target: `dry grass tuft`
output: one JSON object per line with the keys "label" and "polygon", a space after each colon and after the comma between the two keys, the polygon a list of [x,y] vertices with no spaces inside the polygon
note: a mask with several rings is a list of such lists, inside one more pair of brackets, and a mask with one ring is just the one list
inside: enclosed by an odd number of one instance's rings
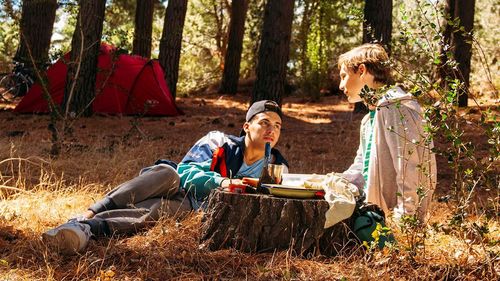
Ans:
{"label": "dry grass tuft", "polygon": [[[15,115],[9,112],[0,112],[0,241],[0,280],[204,280],[211,279],[234,280],[338,280],[344,278],[359,280],[387,279],[452,280],[496,280],[500,274],[500,226],[498,217],[487,218],[479,211],[464,222],[468,228],[448,227],[453,203],[435,203],[428,226],[426,245],[413,256],[405,249],[408,245],[405,236],[393,225],[400,249],[368,252],[361,248],[349,250],[343,256],[299,258],[289,251],[271,253],[249,254],[232,250],[208,251],[198,244],[201,214],[194,214],[180,221],[165,217],[150,230],[130,237],[116,237],[91,242],[86,252],[80,255],[61,256],[48,250],[39,238],[42,232],[63,222],[82,211],[111,188],[137,174],[139,169],[152,163],[159,157],[179,161],[194,142],[208,131],[216,129],[237,135],[247,106],[246,97],[206,96],[180,99],[179,105],[187,115],[169,118],[148,117],[137,120],[129,117],[101,116],[80,119],[75,123],[73,135],[65,141],[62,155],[56,159],[50,157],[50,135],[47,129],[49,116]],[[287,157],[292,165],[291,172],[322,173],[345,170],[354,157],[358,142],[358,129],[361,116],[348,113],[348,106],[336,97],[329,97],[318,103],[305,103],[299,99],[287,98],[284,102],[285,120],[279,148]],[[451,180],[444,159],[439,159],[439,186],[436,196],[445,195]],[[485,141],[484,136],[471,129],[470,134],[479,148]],[[497,204],[489,196],[490,201],[480,197],[475,202],[477,211],[486,204]],[[489,232],[481,234],[477,231],[464,232],[460,229],[479,229],[486,226]]]}

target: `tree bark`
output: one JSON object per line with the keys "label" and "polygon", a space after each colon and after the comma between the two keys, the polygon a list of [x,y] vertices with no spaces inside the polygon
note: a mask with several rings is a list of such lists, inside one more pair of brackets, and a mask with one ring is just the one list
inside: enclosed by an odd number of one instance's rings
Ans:
{"label": "tree bark", "polygon": [[22,4],[22,11],[20,23],[20,35],[19,46],[15,55],[14,60],[22,63],[29,68],[33,68],[36,66],[41,68],[50,61],[48,56],[52,33],[57,7],[58,7],[57,0],[24,0]]}
{"label": "tree bark", "polygon": [[153,13],[154,11],[154,0],[137,0],[135,18],[135,25],[133,45],[133,49],[132,53],[143,57],[150,58],[151,54],[152,36]]}
{"label": "tree bark", "polygon": [[475,4],[475,0],[467,0],[465,1],[454,1],[454,14],[453,18],[457,18],[460,19],[460,29],[464,28],[462,30],[456,29],[452,34],[452,42],[454,58],[458,64],[458,69],[453,72],[455,72],[455,76],[463,82],[463,86],[459,90],[458,106],[465,107],[468,105],[468,94],[471,65],[472,49],[472,32],[474,20]]}
{"label": "tree bark", "polygon": [[239,77],[240,66],[244,35],[246,14],[248,6],[247,0],[232,0],[230,27],[228,45],[228,47],[225,56],[223,74],[219,93],[227,93],[233,95],[237,93],[237,89]]}
{"label": "tree bark", "polygon": [[217,1],[212,1],[212,7],[213,9],[212,14],[214,18],[216,27],[216,33],[214,38],[215,40],[217,50],[216,54],[219,60],[219,66],[222,71],[224,64],[224,59],[226,55],[227,50],[228,38],[228,28],[224,25],[225,20],[224,11],[226,8],[227,10],[229,5],[226,0],[221,0]]}
{"label": "tree bark", "polygon": [[[383,45],[389,55],[391,51],[392,27],[392,13],[393,5],[392,0],[366,0],[364,10],[363,35],[362,43],[377,43]],[[355,103],[354,112],[357,113],[368,113],[368,108],[361,102]]]}
{"label": "tree bark", "polygon": [[259,50],[259,56],[256,73],[256,81],[252,93],[252,102],[266,99],[273,100],[280,104],[285,91],[286,73],[289,56],[290,48],[291,30],[293,18],[294,1],[284,0],[267,1],[265,11],[261,42]]}
{"label": "tree bark", "polygon": [[442,34],[442,40],[440,43],[440,60],[439,64],[437,68],[437,74],[440,79],[440,86],[446,90],[447,86],[446,77],[452,75],[451,69],[447,63],[449,58],[447,53],[452,49],[450,47],[452,43],[451,40],[451,35],[453,31],[452,25],[448,22],[453,18],[454,12],[455,0],[448,0],[444,2],[443,12],[445,17],[442,22],[443,29]]}
{"label": "tree bark", "polygon": [[[444,24],[444,28],[442,36],[440,61],[437,69],[437,73],[441,82],[441,86],[445,91],[449,91],[448,83],[450,79],[458,79],[462,82],[462,86],[458,88],[458,106],[463,107],[468,106],[468,93],[471,67],[472,47],[472,36],[475,8],[475,0],[460,1],[452,0],[447,0],[444,4],[444,12],[446,19]],[[453,59],[458,65],[456,68],[451,66],[448,62]],[[455,21],[460,24],[455,25]]]}
{"label": "tree bark", "polygon": [[389,54],[391,49],[392,27],[392,7],[393,5],[392,0],[366,0],[364,10],[363,35],[363,43],[378,43],[384,46]]}
{"label": "tree bark", "polygon": [[186,12],[187,10],[187,0],[169,0],[168,6],[166,10],[162,35],[160,42],[160,48],[159,61],[165,72],[165,80],[166,80],[174,100],[176,95],[176,89],[178,77],[179,65],[182,42],[182,36]]}
{"label": "tree bark", "polygon": [[79,13],[72,39],[71,59],[68,68],[63,107],[66,115],[70,113],[75,116],[82,114],[89,117],[92,113],[91,104],[95,97],[95,88],[98,58],[102,33],[106,0],[81,0],[79,3]]}
{"label": "tree bark", "polygon": [[328,255],[335,255],[349,244],[355,244],[355,237],[350,235],[349,220],[339,223],[328,229],[323,228],[325,220],[324,213],[328,210],[329,206],[325,200],[303,200],[280,198],[270,196],[253,194],[237,194],[216,190],[211,193],[206,213],[203,218],[201,241],[202,245],[211,250],[217,250],[227,248],[233,248],[247,252],[271,252],[275,250],[293,250],[295,254],[302,256],[319,254]]}

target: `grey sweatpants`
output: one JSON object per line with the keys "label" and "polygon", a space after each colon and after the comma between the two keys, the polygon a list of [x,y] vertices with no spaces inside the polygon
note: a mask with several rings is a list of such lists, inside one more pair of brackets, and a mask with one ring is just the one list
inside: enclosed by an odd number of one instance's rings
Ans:
{"label": "grey sweatpants", "polygon": [[180,179],[175,169],[168,165],[164,164],[159,164],[152,167],[131,180],[120,185],[111,191],[102,199],[89,208],[96,214],[93,218],[86,221],[92,225],[105,223],[109,228],[109,234],[131,234],[155,224],[162,215],[169,216],[180,217],[185,216],[188,212],[192,210],[190,203],[184,192],[179,191]]}

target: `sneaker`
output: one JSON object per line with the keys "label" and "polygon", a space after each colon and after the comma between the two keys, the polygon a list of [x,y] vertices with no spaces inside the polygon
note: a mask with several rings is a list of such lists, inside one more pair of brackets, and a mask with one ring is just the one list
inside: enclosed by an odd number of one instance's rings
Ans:
{"label": "sneaker", "polygon": [[90,225],[82,223],[76,222],[68,222],[46,232],[42,234],[42,239],[46,245],[52,248],[56,249],[60,252],[64,254],[73,254],[81,251],[87,246],[91,236],[92,236],[91,229]]}

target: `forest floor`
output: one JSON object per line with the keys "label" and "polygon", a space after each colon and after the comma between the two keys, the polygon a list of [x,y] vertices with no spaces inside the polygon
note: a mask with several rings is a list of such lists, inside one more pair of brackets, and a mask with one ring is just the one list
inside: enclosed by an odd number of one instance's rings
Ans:
{"label": "forest floor", "polygon": [[[135,176],[141,168],[160,158],[179,161],[194,142],[211,130],[219,130],[232,134],[238,134],[243,123],[248,97],[241,95],[233,97],[213,95],[178,98],[178,105],[186,114],[175,117],[143,117],[96,116],[78,119],[73,123],[71,136],[66,138],[61,153],[57,158],[50,155],[51,137],[48,127],[50,117],[46,115],[17,115],[7,110],[0,111],[0,280],[275,280],[374,280],[414,280],[498,280],[500,273],[500,231],[498,187],[482,187],[472,202],[470,215],[458,226],[449,223],[457,204],[452,200],[439,200],[450,194],[453,172],[443,157],[438,157],[438,187],[434,198],[429,221],[420,233],[405,233],[396,225],[390,224],[398,241],[397,249],[370,252],[364,251],[361,247],[349,250],[337,257],[297,257],[292,251],[252,254],[229,250],[211,252],[199,246],[200,227],[202,214],[196,213],[180,221],[165,218],[150,230],[131,236],[92,241],[86,251],[79,255],[62,256],[47,249],[40,239],[42,233],[84,210],[92,203],[116,185]],[[282,133],[278,147],[291,164],[290,173],[315,173],[342,172],[352,163],[359,141],[359,125],[362,115],[352,114],[349,105],[338,96],[322,97],[321,102],[310,102],[298,97],[285,97],[283,104],[284,116]],[[488,157],[487,139],[481,127],[469,125],[464,133],[476,146],[478,157]],[[412,250],[410,239],[425,232],[425,244]],[[468,109],[466,118],[478,118],[477,109]],[[440,147],[447,143],[435,143]]]}

